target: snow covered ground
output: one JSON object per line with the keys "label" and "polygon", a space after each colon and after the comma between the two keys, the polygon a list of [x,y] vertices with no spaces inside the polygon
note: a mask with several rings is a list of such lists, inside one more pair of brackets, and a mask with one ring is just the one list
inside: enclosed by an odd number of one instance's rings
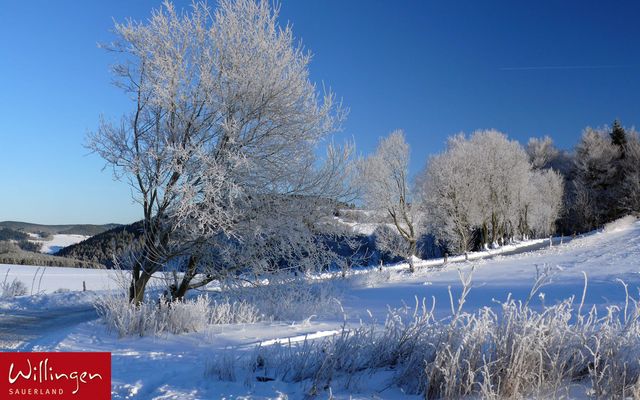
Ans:
{"label": "snow covered ground", "polygon": [[[44,273],[40,290],[50,294],[0,301],[0,328],[11,316],[47,308],[54,314],[66,309],[76,311],[66,327],[57,331],[45,330],[45,334],[26,338],[17,346],[27,350],[94,351],[111,351],[113,363],[113,399],[197,399],[230,398],[237,399],[304,398],[309,388],[303,384],[291,384],[278,381],[259,382],[250,374],[237,374],[235,381],[221,381],[204,373],[210,360],[228,357],[230,366],[238,355],[251,351],[260,343],[264,346],[326,336],[338,331],[346,318],[347,324],[356,325],[361,321],[384,321],[388,307],[399,307],[404,304],[413,305],[416,299],[426,298],[429,304],[435,299],[437,314],[445,316],[450,310],[449,286],[455,299],[461,291],[459,272],[466,274],[473,270],[473,287],[464,306],[468,312],[486,306],[495,306],[494,299],[504,301],[510,294],[517,299],[526,299],[538,271],[548,267],[552,272],[551,281],[533,299],[534,306],[550,305],[571,296],[582,297],[586,274],[588,283],[586,305],[604,306],[623,303],[625,294],[620,280],[628,284],[630,293],[637,297],[640,284],[640,222],[627,220],[602,230],[561,244],[556,240],[551,248],[547,242],[530,243],[520,249],[524,253],[502,255],[493,250],[490,258],[477,260],[475,255],[467,262],[442,264],[442,260],[422,263],[416,274],[408,274],[406,265],[389,266],[383,271],[359,272],[340,284],[344,289],[341,301],[345,313],[305,321],[211,326],[203,332],[184,335],[118,339],[115,335],[106,333],[103,325],[92,315],[82,311],[100,291],[118,288],[118,276],[112,271],[48,268]],[[386,383],[384,371],[361,381],[347,390],[337,385],[331,392],[337,399],[412,398]],[[17,277],[29,284],[33,279],[34,267],[0,266],[0,276]],[[89,292],[52,293],[61,288],[80,290],[82,280],[86,281]],[[327,391],[320,393],[319,398],[330,397]]]}
{"label": "snow covered ground", "polygon": [[[17,279],[21,281],[26,285],[28,294],[50,294],[54,292],[75,291],[83,291],[83,281],[87,290],[98,291],[116,289],[122,281],[123,277],[122,272],[114,270],[88,269],[82,268],[52,267],[41,267],[25,265],[16,265],[0,264],[0,281]],[[21,297],[20,301],[26,300]]]}
{"label": "snow covered ground", "polygon": [[35,234],[30,234],[34,239],[30,241],[43,244],[40,251],[43,253],[53,254],[63,248],[80,242],[85,240],[90,237],[88,236],[72,234],[54,234],[51,239],[47,240],[37,239],[40,237]]}

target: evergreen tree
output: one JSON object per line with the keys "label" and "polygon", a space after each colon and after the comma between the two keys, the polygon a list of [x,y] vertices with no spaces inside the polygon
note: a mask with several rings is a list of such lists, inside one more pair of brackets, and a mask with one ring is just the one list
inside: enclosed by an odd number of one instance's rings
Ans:
{"label": "evergreen tree", "polygon": [[587,128],[583,134],[581,140],[576,146],[574,162],[573,203],[574,214],[577,230],[586,231],[596,228],[618,216],[616,207],[618,195],[617,186],[617,167],[616,162],[619,156],[619,148],[610,141],[605,130]]}
{"label": "evergreen tree", "polygon": [[617,119],[613,123],[610,134],[611,142],[617,150],[617,157],[612,160],[613,166],[615,173],[611,182],[611,188],[612,194],[617,200],[611,209],[612,217],[616,218],[624,216],[625,212],[623,204],[625,203],[623,199],[627,198],[629,194],[629,188],[625,187],[626,176],[629,169],[626,162],[627,154],[627,149],[629,138],[626,131]]}
{"label": "evergreen tree", "polygon": [[625,158],[620,160],[620,169],[625,172],[621,184],[621,195],[619,198],[619,207],[623,214],[632,213],[640,213],[640,138],[637,132],[631,131],[627,133],[627,141],[624,148],[625,154]]}
{"label": "evergreen tree", "polygon": [[627,142],[627,135],[625,130],[617,119],[613,123],[613,125],[610,136],[612,143],[619,147],[621,151],[621,158],[624,158],[624,149]]}

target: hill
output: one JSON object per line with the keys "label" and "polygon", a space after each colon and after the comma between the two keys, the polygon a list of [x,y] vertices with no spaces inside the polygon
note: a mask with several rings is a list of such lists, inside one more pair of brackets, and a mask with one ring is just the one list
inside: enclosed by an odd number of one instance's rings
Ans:
{"label": "hill", "polygon": [[54,254],[57,256],[73,258],[89,262],[98,263],[109,268],[113,267],[113,256],[119,254],[132,245],[142,236],[142,220],[129,225],[120,225],[91,237],[81,242],[63,248]]}
{"label": "hill", "polygon": [[4,228],[22,232],[38,234],[43,233],[51,235],[56,234],[71,234],[89,236],[93,236],[117,227],[122,225],[116,224],[105,224],[101,225],[83,224],[53,225],[47,225],[30,223],[15,221],[4,221],[0,223],[0,229]]}

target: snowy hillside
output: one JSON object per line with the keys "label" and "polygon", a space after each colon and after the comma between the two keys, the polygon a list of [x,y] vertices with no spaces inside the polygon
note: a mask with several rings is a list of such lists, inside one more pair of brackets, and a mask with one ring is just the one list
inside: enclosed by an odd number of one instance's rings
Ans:
{"label": "snowy hillside", "polygon": [[[625,292],[621,280],[629,286],[629,292],[635,296],[640,286],[640,222],[627,219],[603,230],[570,240],[556,241],[550,248],[547,242],[542,249],[504,256],[496,253],[492,258],[456,263],[423,263],[415,274],[407,274],[405,265],[388,266],[384,271],[361,271],[346,280],[337,279],[333,284],[345,313],[326,313],[304,321],[260,322],[252,324],[211,325],[202,332],[182,335],[166,334],[156,337],[118,339],[114,333],[105,333],[105,328],[88,309],[89,299],[105,293],[57,293],[49,295],[2,300],[2,308],[11,310],[0,316],[0,344],[4,340],[5,346],[33,350],[87,351],[111,351],[113,363],[113,399],[168,399],[241,398],[259,399],[274,398],[303,398],[310,390],[308,382],[294,383],[275,381],[260,382],[236,360],[251,353],[260,342],[266,348],[277,343],[298,342],[330,336],[340,330],[345,317],[349,327],[357,327],[361,321],[384,323],[388,308],[414,304],[416,299],[426,298],[430,308],[434,297],[436,314],[445,317],[450,311],[449,286],[456,300],[461,290],[459,271],[466,275],[473,267],[472,287],[463,308],[471,312],[482,307],[496,307],[495,300],[504,301],[510,295],[519,300],[526,300],[538,271],[548,268],[551,274],[550,282],[538,291],[532,301],[533,307],[541,308],[572,296],[581,298],[586,275],[588,282],[585,307],[624,306]],[[105,291],[117,287],[118,275],[111,271],[48,268],[41,278],[40,289],[50,294],[59,288],[79,290],[83,279],[89,290]],[[337,383],[330,391],[335,398],[415,398],[386,383],[391,371],[382,371],[374,376],[365,376],[347,389]],[[64,327],[49,327],[41,333],[24,331],[20,335],[6,327],[12,315],[30,315],[37,322],[39,317],[34,313],[44,305],[52,313],[72,307],[74,312]],[[29,287],[34,278],[35,268],[0,265],[0,275],[23,280]],[[227,365],[231,371],[215,373],[212,365]],[[326,388],[320,392],[320,399],[330,395]],[[12,344],[7,337],[14,337]]]}
{"label": "snowy hillside", "polygon": [[80,235],[74,234],[56,234],[52,235],[51,239],[46,240],[38,239],[39,235],[31,234],[34,239],[30,241],[43,244],[40,251],[43,253],[54,254],[58,251],[63,248],[86,240],[89,236]]}

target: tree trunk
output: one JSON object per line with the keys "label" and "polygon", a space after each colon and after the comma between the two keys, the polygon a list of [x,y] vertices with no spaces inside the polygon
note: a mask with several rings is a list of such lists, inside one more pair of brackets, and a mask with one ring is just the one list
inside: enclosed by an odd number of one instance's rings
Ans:
{"label": "tree trunk", "polygon": [[415,272],[415,267],[413,259],[416,253],[417,248],[415,239],[410,239],[409,242],[409,254],[408,261],[411,274]]}
{"label": "tree trunk", "polygon": [[491,235],[491,246],[493,246],[497,241],[498,233],[499,227],[498,229],[498,224],[497,217],[495,213],[492,213],[491,220],[491,226],[492,230]]}
{"label": "tree trunk", "polygon": [[485,247],[487,247],[488,241],[488,227],[486,222],[483,222],[482,227],[482,247],[484,247],[480,250],[484,250]]}
{"label": "tree trunk", "polygon": [[142,273],[133,273],[129,293],[129,298],[130,302],[137,305],[144,301],[144,297],[146,285],[151,278],[151,274],[147,273],[146,271],[142,271]]}
{"label": "tree trunk", "polygon": [[182,300],[189,289],[192,280],[196,275],[197,271],[198,257],[191,255],[189,259],[185,273],[181,281],[180,285],[176,287],[172,287],[171,296],[171,301]]}

